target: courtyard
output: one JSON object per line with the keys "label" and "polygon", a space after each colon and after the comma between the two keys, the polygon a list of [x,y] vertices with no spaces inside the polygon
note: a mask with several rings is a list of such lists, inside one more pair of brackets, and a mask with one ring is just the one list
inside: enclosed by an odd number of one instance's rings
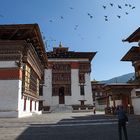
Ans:
{"label": "courtyard", "polygon": [[[0,140],[118,140],[117,121],[116,117],[115,116],[107,115],[109,116],[102,114],[104,113],[99,112],[95,115],[94,116],[92,112],[88,112],[84,113],[53,113],[45,114],[37,116],[30,117],[17,119],[18,118],[0,118]],[[129,140],[139,140],[140,138],[139,132],[140,126],[140,117],[132,115],[133,116],[129,116],[129,122],[127,126]]]}

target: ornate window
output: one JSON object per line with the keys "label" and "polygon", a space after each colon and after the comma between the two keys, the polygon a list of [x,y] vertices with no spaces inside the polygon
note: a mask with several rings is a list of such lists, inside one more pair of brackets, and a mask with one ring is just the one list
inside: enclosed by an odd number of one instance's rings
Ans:
{"label": "ornate window", "polygon": [[39,80],[37,74],[35,72],[30,66],[26,65],[25,66],[25,73],[24,71],[25,78],[23,82],[24,87],[24,91],[27,93],[39,95]]}
{"label": "ornate window", "polygon": [[91,71],[90,64],[91,63],[79,63],[79,71],[82,72],[90,72]]}
{"label": "ornate window", "polygon": [[29,66],[27,64],[25,67],[25,92],[29,91],[30,80],[31,70]]}
{"label": "ornate window", "polygon": [[80,73],[79,76],[79,83],[85,83],[85,74],[84,73]]}
{"label": "ornate window", "polygon": [[37,88],[36,86],[37,90],[37,95],[39,95],[39,86],[40,88],[39,84],[39,80],[37,78],[37,86],[36,84]]}

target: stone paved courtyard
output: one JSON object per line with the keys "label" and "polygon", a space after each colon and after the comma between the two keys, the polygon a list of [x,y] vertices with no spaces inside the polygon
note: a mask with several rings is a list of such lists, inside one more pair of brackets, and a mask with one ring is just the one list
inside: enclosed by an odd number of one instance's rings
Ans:
{"label": "stone paved courtyard", "polygon": [[[15,118],[0,118],[0,140],[118,140],[117,121],[116,117],[114,116],[107,116],[99,112],[95,115],[94,116],[92,112],[87,112],[89,113],[57,113],[43,114],[43,115],[17,119]],[[140,116],[129,116],[129,123],[127,127],[129,140],[140,140]]]}

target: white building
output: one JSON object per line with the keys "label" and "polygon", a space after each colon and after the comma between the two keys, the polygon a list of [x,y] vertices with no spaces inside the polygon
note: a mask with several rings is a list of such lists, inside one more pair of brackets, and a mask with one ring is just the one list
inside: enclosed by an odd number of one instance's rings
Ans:
{"label": "white building", "polygon": [[83,107],[88,107],[93,105],[92,92],[90,79],[91,65],[91,61],[95,55],[97,53],[95,52],[79,52],[69,51],[68,48],[62,47],[61,43],[58,48],[53,48],[53,52],[47,52],[48,60],[48,65],[49,65],[48,69],[45,69],[44,79],[43,94],[41,98],[40,96],[40,102],[42,102],[43,109],[44,108],[49,106],[51,111],[57,107],[64,106],[70,107],[73,106],[73,109],[77,107],[80,107],[77,109],[87,109]]}
{"label": "white building", "polygon": [[17,25],[0,25],[0,117],[22,117],[29,116],[35,113],[39,114],[40,113],[38,109],[39,103],[38,98],[39,100],[39,92],[40,84],[43,80],[42,78],[44,73],[44,69],[47,65],[47,56],[45,53],[45,47],[44,47],[39,28],[37,24],[19,24]]}
{"label": "white building", "polygon": [[134,65],[135,73],[135,80],[131,82],[138,84],[136,85],[139,85],[133,89],[131,93],[132,103],[132,104],[134,108],[134,114],[140,115],[140,26],[137,30],[132,33],[129,37],[122,41],[128,41],[130,43],[134,42],[138,42],[138,45],[136,46],[134,46],[123,56],[122,61],[128,61],[132,62],[133,67]]}

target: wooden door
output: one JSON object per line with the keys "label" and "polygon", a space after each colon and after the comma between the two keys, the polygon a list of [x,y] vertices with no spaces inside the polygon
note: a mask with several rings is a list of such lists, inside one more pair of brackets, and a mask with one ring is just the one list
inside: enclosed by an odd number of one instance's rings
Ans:
{"label": "wooden door", "polygon": [[64,89],[64,87],[60,87],[62,88],[59,88],[59,104],[64,104],[65,102]]}
{"label": "wooden door", "polygon": [[122,98],[122,104],[125,110],[127,110],[128,105],[128,101],[129,95],[123,95]]}

